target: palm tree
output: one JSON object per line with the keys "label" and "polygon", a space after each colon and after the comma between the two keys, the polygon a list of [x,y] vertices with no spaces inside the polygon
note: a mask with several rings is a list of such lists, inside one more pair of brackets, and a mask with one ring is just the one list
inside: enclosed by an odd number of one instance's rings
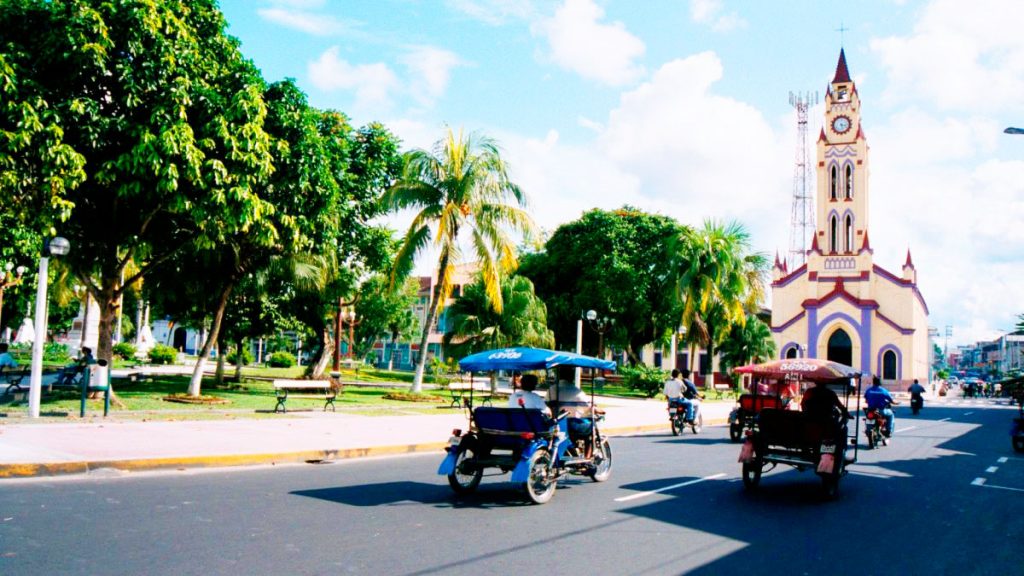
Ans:
{"label": "palm tree", "polygon": [[744,365],[750,362],[759,362],[774,357],[776,348],[769,326],[752,314],[748,314],[745,323],[733,325],[720,347],[723,370],[727,372],[736,367]]}
{"label": "palm tree", "polygon": [[[720,345],[733,324],[745,325],[747,313],[754,311],[761,301],[766,290],[764,278],[767,267],[767,258],[762,254],[753,252],[748,231],[736,221],[725,225],[708,219],[701,229],[683,232],[674,242],[674,256],[677,260],[677,292],[683,303],[682,325],[687,331],[690,342],[703,344],[707,349],[709,357],[713,359],[716,346]],[[709,385],[714,386],[714,373],[712,369]]]}
{"label": "palm tree", "polygon": [[[547,326],[547,313],[545,303],[535,295],[533,283],[524,276],[514,275],[502,281],[502,299],[504,306],[500,313],[495,311],[493,306],[486,296],[486,289],[480,278],[464,287],[463,295],[455,300],[447,312],[450,327],[444,337],[445,349],[454,349],[459,356],[493,348],[512,346],[527,346],[550,348],[554,347],[554,334]],[[492,388],[496,388],[496,379],[492,378]]]}
{"label": "palm tree", "polygon": [[478,264],[485,293],[498,313],[503,309],[500,278],[517,266],[515,242],[509,235],[509,229],[529,234],[533,229],[533,221],[524,210],[525,196],[518,186],[510,180],[507,167],[495,142],[487,137],[458,134],[449,129],[445,138],[437,142],[432,151],[414,150],[405,155],[402,176],[383,197],[384,205],[393,210],[418,209],[404,238],[391,271],[390,281],[392,289],[411,272],[416,255],[432,244],[439,253],[436,270],[437,281],[431,294],[424,322],[412,392],[421,392],[429,332],[434,320],[443,309],[453,289],[453,274],[462,259],[458,235],[465,230],[469,231],[471,249]]}

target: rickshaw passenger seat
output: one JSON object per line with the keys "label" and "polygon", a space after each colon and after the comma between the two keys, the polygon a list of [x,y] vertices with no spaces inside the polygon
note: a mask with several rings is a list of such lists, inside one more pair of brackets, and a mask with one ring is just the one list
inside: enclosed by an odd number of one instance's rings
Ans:
{"label": "rickshaw passenger seat", "polygon": [[829,418],[803,412],[778,409],[766,409],[761,411],[758,420],[760,430],[765,440],[770,444],[796,448],[801,447],[808,447],[817,448],[824,439],[830,439],[837,434],[837,425]]}
{"label": "rickshaw passenger seat", "polygon": [[502,444],[514,444],[520,442],[519,436],[524,433],[533,433],[541,437],[549,437],[553,430],[553,420],[538,409],[530,409],[511,407],[481,407],[474,408],[473,417],[479,430],[482,434],[491,435],[501,438],[508,438],[509,442],[502,442]]}

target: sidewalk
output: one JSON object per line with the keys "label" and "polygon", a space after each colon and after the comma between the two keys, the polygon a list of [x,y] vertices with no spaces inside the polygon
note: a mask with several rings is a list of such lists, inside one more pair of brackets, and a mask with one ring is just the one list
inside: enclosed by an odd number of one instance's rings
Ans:
{"label": "sidewalk", "polygon": [[[340,412],[293,412],[273,418],[205,421],[201,420],[162,422],[119,421],[116,416],[89,422],[0,424],[0,478],[47,476],[84,473],[103,468],[127,471],[307,462],[432,451],[440,454],[454,428],[467,429],[465,412],[427,415],[366,416]],[[601,431],[611,436],[657,432],[670,433],[664,402],[600,397],[597,402],[607,411]],[[706,402],[702,405],[705,426],[725,423],[732,406],[731,402]]]}

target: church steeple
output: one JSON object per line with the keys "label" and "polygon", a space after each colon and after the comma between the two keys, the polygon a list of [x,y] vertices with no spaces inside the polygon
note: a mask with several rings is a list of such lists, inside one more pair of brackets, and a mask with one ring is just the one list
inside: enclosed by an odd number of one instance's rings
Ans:
{"label": "church steeple", "polygon": [[851,82],[851,80],[847,66],[844,49],[841,49],[836,69],[834,78],[832,81],[833,84],[840,83]]}

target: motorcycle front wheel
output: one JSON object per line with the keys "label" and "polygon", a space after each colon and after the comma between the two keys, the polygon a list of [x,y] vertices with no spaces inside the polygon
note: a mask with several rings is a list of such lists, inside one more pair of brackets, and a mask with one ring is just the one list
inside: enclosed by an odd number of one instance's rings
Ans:
{"label": "motorcycle front wheel", "polygon": [[537,450],[529,459],[529,478],[525,484],[525,490],[530,500],[537,504],[545,504],[552,498],[556,490],[557,478],[549,477],[549,473],[551,466],[551,455],[545,450]]}
{"label": "motorcycle front wheel", "polygon": [[691,429],[694,434],[698,434],[702,430],[703,420],[702,414],[699,412],[695,420],[691,425]]}
{"label": "motorcycle front wheel", "polygon": [[608,439],[601,439],[599,445],[599,449],[593,453],[594,465],[593,471],[590,475],[591,479],[596,482],[603,482],[609,478],[612,470],[612,453]]}

